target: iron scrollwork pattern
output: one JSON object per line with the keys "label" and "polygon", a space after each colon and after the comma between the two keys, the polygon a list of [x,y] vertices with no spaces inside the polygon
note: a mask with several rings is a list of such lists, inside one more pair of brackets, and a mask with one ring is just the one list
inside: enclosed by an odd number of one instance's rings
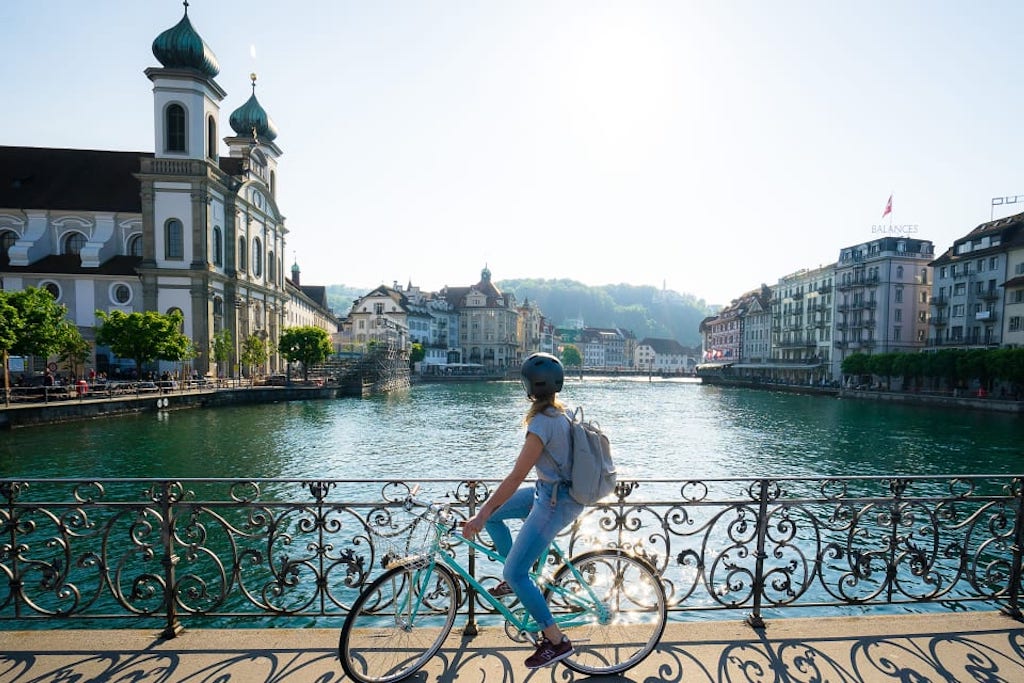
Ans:
{"label": "iron scrollwork pattern", "polygon": [[[447,501],[461,520],[471,515],[492,491],[495,481],[445,480],[397,481],[268,479],[96,480],[0,480],[0,620],[28,624],[54,619],[164,619],[171,634],[181,622],[212,618],[223,624],[290,616],[296,625],[344,615],[362,588],[383,570],[389,553],[409,553],[428,531],[401,504],[417,486],[421,497]],[[680,481],[622,481],[606,501],[587,509],[559,540],[572,555],[597,547],[623,548],[642,557],[659,571],[674,611],[747,610],[755,622],[777,609],[922,604],[968,607],[973,603],[998,605],[1019,619],[1024,533],[1022,483],[1018,477],[970,476],[953,478],[914,477],[763,478]],[[483,585],[499,580],[499,568],[477,556],[472,569]],[[465,597],[460,609],[484,609],[485,603]],[[450,544],[442,552],[465,554],[465,546]]]}

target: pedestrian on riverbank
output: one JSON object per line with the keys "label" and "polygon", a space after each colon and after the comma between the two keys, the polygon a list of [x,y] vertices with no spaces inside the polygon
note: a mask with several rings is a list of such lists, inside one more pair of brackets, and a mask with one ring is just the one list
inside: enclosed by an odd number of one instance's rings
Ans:
{"label": "pedestrian on riverbank", "polygon": [[[527,430],[525,441],[511,471],[502,481],[473,518],[466,521],[462,533],[471,540],[485,527],[499,553],[505,557],[503,582],[488,591],[494,598],[514,594],[542,629],[536,652],[525,660],[526,667],[533,669],[552,664],[572,654],[573,646],[556,624],[544,597],[529,575],[531,568],[560,530],[576,519],[584,508],[569,495],[569,483],[562,480],[558,472],[569,469],[571,455],[570,424],[558,395],[564,383],[564,370],[558,358],[547,353],[534,353],[525,360],[521,369],[522,379],[530,405],[524,420]],[[510,519],[525,519],[514,543],[505,521]],[[534,486],[520,487],[533,468],[538,478]]]}

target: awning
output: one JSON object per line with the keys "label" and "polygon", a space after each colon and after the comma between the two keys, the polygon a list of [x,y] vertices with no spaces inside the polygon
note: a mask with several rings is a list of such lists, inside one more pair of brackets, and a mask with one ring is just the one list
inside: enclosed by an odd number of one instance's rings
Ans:
{"label": "awning", "polygon": [[734,365],[734,362],[713,362],[711,363],[704,363],[696,365],[695,370],[699,372],[699,371],[704,370],[712,370],[723,369]]}

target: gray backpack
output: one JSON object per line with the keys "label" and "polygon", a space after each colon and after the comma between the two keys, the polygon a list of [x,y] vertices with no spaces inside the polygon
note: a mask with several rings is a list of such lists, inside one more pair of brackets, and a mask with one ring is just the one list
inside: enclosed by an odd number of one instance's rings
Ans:
{"label": "gray backpack", "polygon": [[614,491],[617,477],[609,440],[596,422],[585,420],[581,406],[571,414],[565,414],[570,424],[571,475],[567,479],[570,483],[570,495],[581,505],[593,505]]}

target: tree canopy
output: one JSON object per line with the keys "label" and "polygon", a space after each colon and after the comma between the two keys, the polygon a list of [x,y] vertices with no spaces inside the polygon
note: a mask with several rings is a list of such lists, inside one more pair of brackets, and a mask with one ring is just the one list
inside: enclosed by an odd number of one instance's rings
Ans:
{"label": "tree canopy", "polygon": [[137,373],[141,377],[143,363],[159,360],[180,361],[189,357],[192,341],[181,332],[183,317],[178,310],[167,315],[151,311],[127,313],[117,310],[108,313],[98,309],[96,313],[101,323],[96,332],[97,344],[108,346],[116,356],[134,359]]}
{"label": "tree canopy", "polygon": [[561,359],[564,365],[570,367],[576,367],[582,365],[582,355],[576,346],[569,344],[564,347],[562,351],[562,357]]}
{"label": "tree canopy", "polygon": [[304,326],[300,327],[285,328],[282,332],[278,343],[278,347],[282,356],[290,362],[300,362],[303,367],[303,379],[308,378],[309,367],[327,359],[333,351],[331,341],[327,332],[320,328],[312,326]]}

